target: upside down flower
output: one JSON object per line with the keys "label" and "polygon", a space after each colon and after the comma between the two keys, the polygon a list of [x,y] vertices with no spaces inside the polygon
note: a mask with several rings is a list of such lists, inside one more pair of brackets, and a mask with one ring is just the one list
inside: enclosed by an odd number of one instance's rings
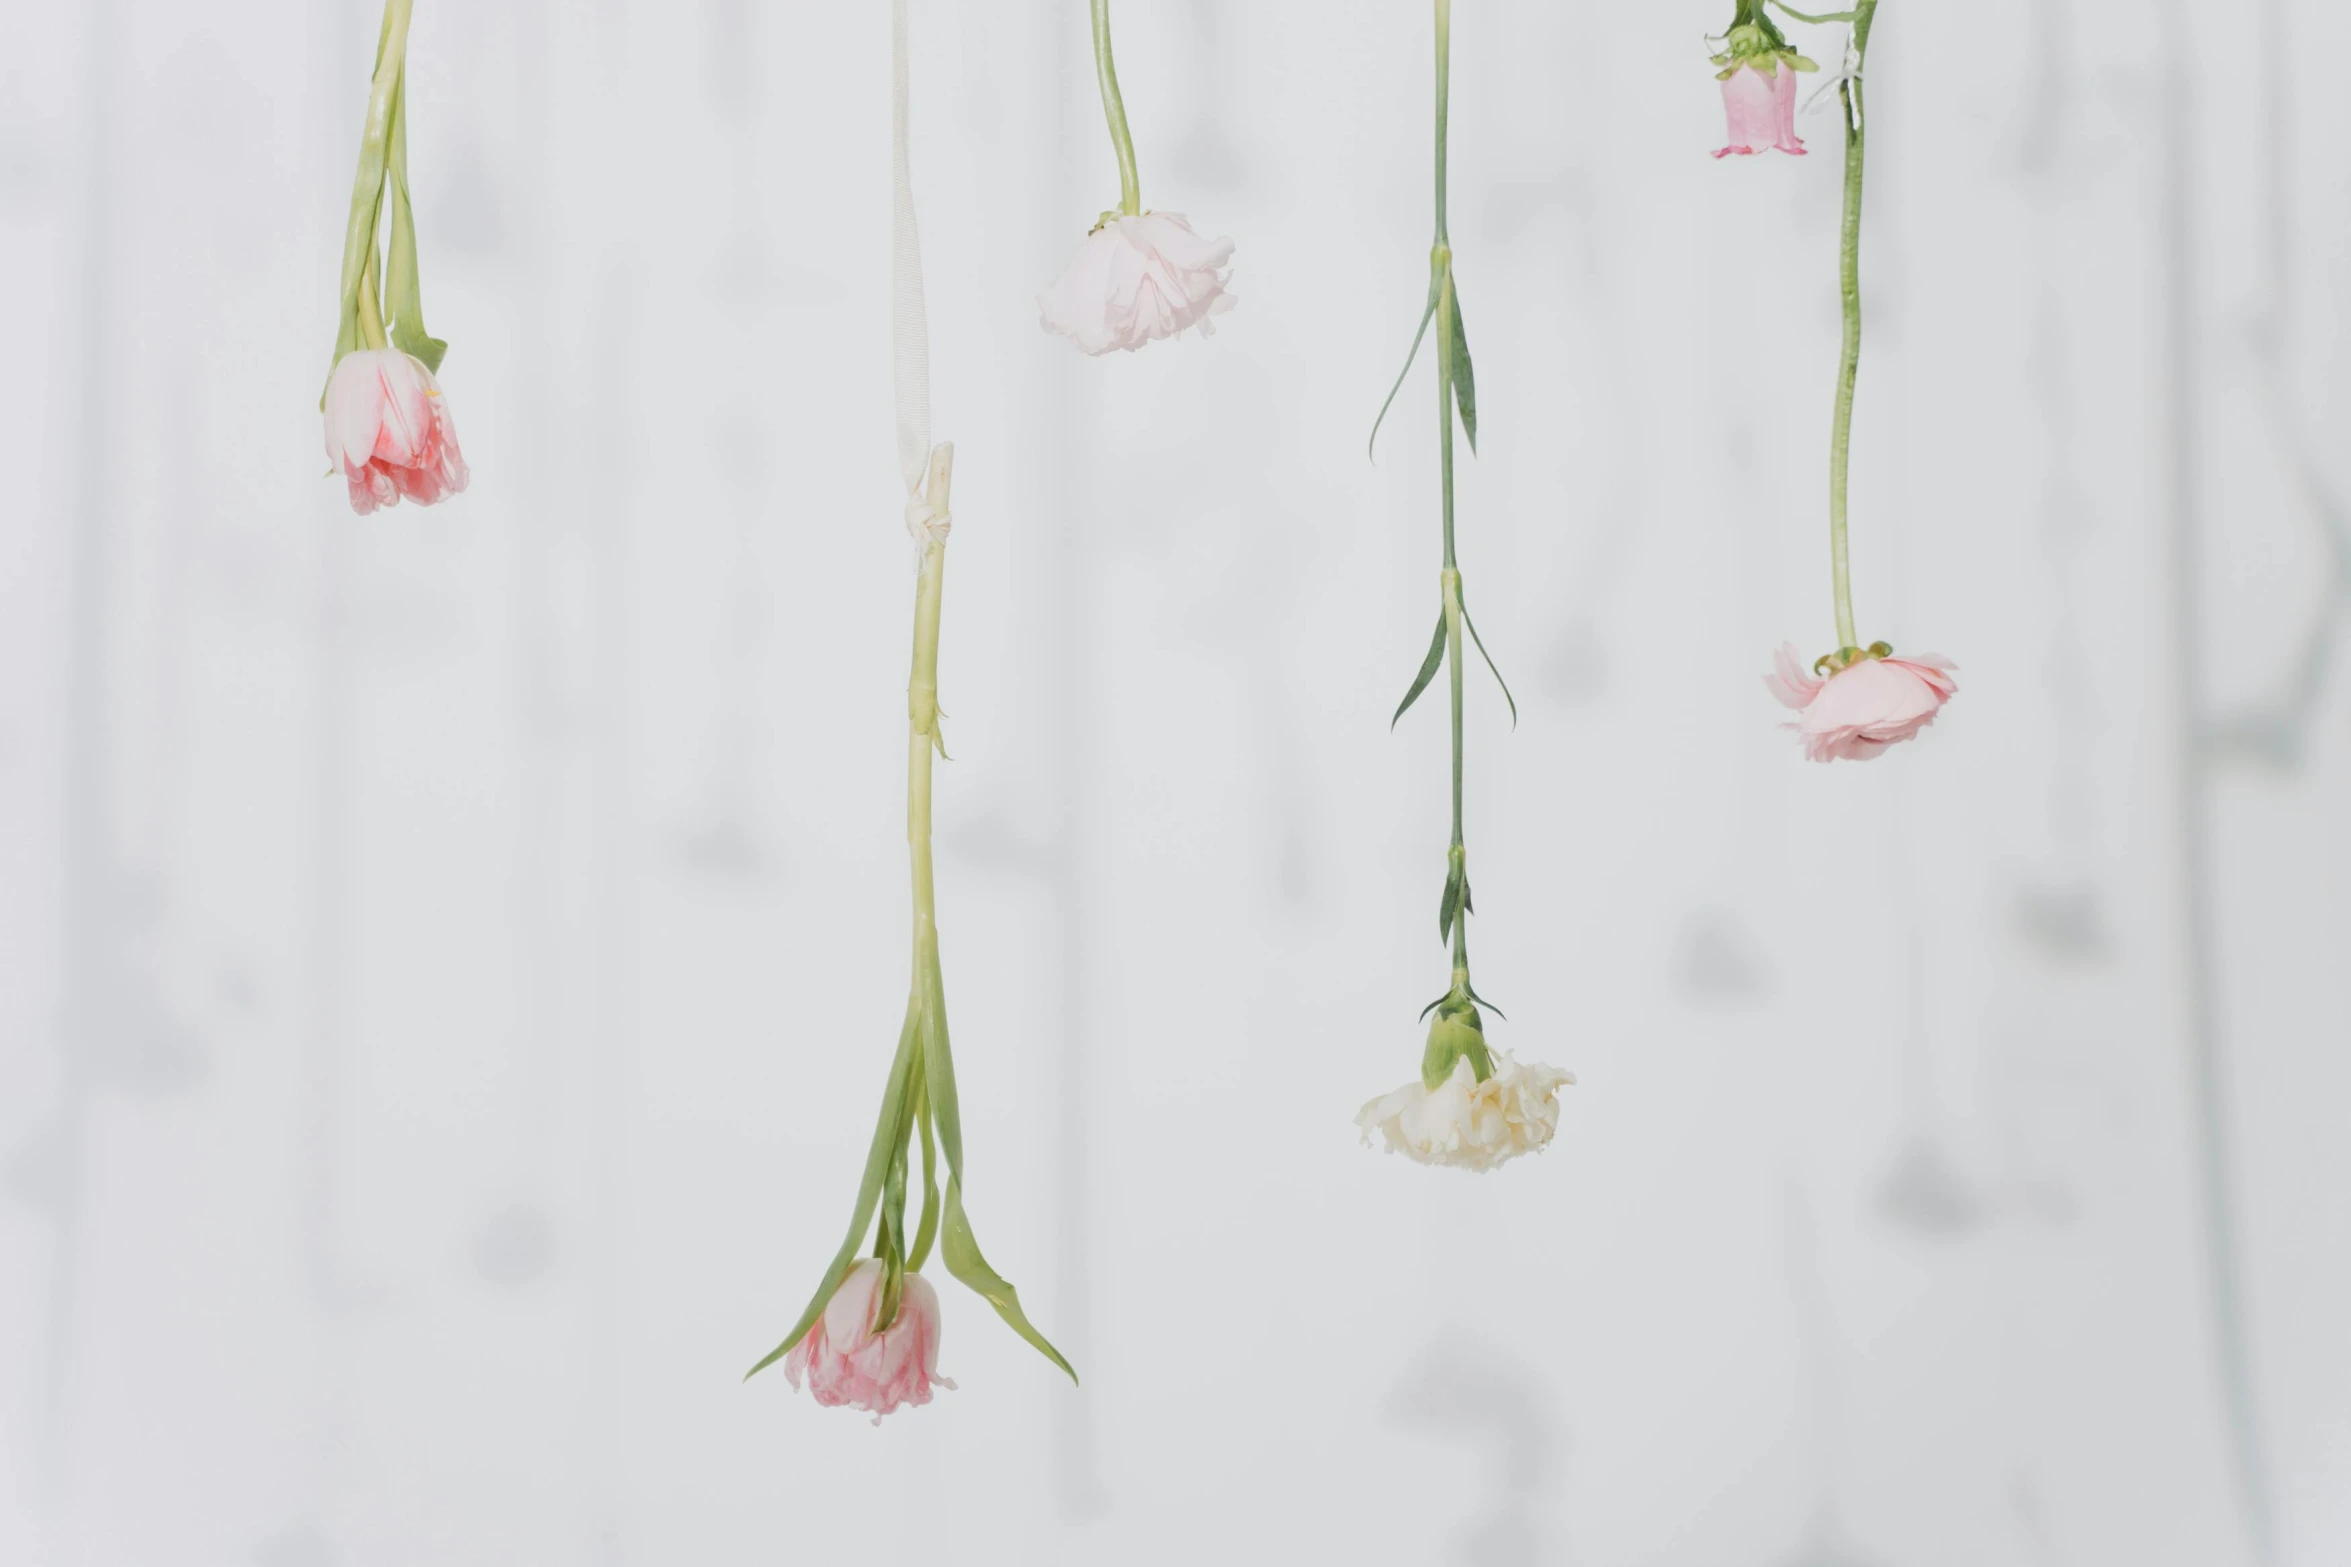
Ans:
{"label": "upside down flower", "polygon": [[1774,698],[1801,715],[1790,727],[1799,732],[1807,758],[1816,762],[1872,759],[1894,744],[1910,739],[1933,722],[1943,704],[1956,694],[1955,663],[1932,653],[1898,659],[1884,642],[1862,650],[1849,649],[1820,661],[1825,675],[1806,670],[1794,643],[1784,643],[1775,656],[1775,672],[1763,678]]}
{"label": "upside down flower", "polygon": [[1487,1048],[1476,1007],[1448,998],[1431,1029],[1421,1078],[1364,1105],[1356,1119],[1368,1147],[1376,1131],[1387,1149],[1421,1163],[1487,1171],[1523,1153],[1541,1151],[1553,1138],[1559,1117],[1556,1089],[1576,1082],[1572,1073],[1536,1063],[1518,1063],[1508,1052]]}
{"label": "upside down flower", "polygon": [[883,1331],[875,1332],[886,1275],[883,1262],[870,1257],[851,1268],[824,1309],[784,1361],[785,1376],[796,1391],[804,1384],[821,1407],[849,1406],[873,1414],[875,1424],[899,1407],[927,1405],[934,1385],[952,1390],[956,1384],[937,1373],[941,1310],[935,1290],[919,1273],[906,1272],[896,1317]]}
{"label": "upside down flower", "polygon": [[1227,289],[1234,244],[1229,238],[1203,239],[1180,214],[1152,212],[1136,216],[1110,215],[1086,239],[1063,275],[1039,299],[1043,329],[1061,333],[1090,355],[1137,350],[1149,342],[1178,335],[1196,325],[1204,337],[1213,333],[1211,317],[1234,308],[1235,298]]}
{"label": "upside down flower", "polygon": [[335,364],[323,408],[327,454],[346,479],[353,510],[363,516],[406,499],[429,506],[465,490],[470,479],[446,401],[433,374],[419,360],[395,348],[353,350]]}
{"label": "upside down flower", "polygon": [[1712,155],[1718,159],[1733,155],[1752,155],[1773,150],[1802,157],[1808,151],[1794,129],[1797,106],[1797,74],[1783,57],[1761,64],[1741,62],[1721,82],[1728,127],[1726,144]]}
{"label": "upside down flower", "polygon": [[1794,50],[1766,11],[1765,0],[1739,0],[1733,22],[1724,36],[1724,51],[1711,58],[1717,67],[1728,126],[1726,144],[1712,155],[1718,159],[1733,155],[1752,155],[1774,150],[1801,157],[1807,151],[1793,128],[1797,109],[1797,73],[1817,71],[1816,63]]}

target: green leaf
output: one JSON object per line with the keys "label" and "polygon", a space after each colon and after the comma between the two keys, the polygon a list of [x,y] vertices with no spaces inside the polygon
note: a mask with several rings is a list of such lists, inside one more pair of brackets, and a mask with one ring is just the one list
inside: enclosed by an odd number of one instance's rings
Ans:
{"label": "green leaf", "polygon": [[1518,719],[1514,698],[1494,661],[1485,648],[1466,607],[1465,595],[1462,600],[1462,612],[1464,621],[1470,632],[1472,639],[1503,691],[1510,708],[1514,729]]}
{"label": "green leaf", "polygon": [[1473,455],[1477,453],[1477,412],[1474,376],[1456,284],[1453,290],[1450,313],[1451,317],[1452,381],[1455,403]]}
{"label": "green leaf", "polygon": [[962,1204],[960,1178],[951,1173],[945,1196],[946,1215],[942,1252],[949,1273],[988,1301],[1010,1327],[1067,1374],[1075,1384],[1078,1376],[1065,1358],[1027,1319],[1013,1285],[994,1272],[982,1256]]}
{"label": "green leaf", "polygon": [[1457,863],[1450,871],[1441,897],[1440,912],[1440,941],[1451,940],[1454,923],[1465,907],[1468,893],[1466,872]]}
{"label": "green leaf", "polygon": [[924,953],[923,1018],[923,1070],[947,1170],[941,1250],[948,1273],[985,1298],[1013,1329],[1076,1381],[1076,1373],[1059,1351],[1027,1320],[1014,1287],[991,1269],[980,1252],[962,1205],[962,1146],[959,1111],[946,1020],[942,975],[934,938]]}
{"label": "green leaf", "polygon": [[1367,447],[1367,457],[1372,457],[1380,428],[1416,357],[1418,349],[1437,310],[1442,275],[1433,272],[1428,299],[1404,366],[1401,370],[1375,421]]}
{"label": "green leaf", "polygon": [[394,95],[389,172],[391,199],[391,229],[385,276],[386,328],[390,341],[437,373],[448,346],[445,342],[431,337],[424,325],[413,216],[406,178],[405,87],[404,72]]}
{"label": "green leaf", "polygon": [[1441,610],[1431,647],[1414,681],[1392,718],[1391,730],[1428,686],[1442,663],[1446,644],[1446,622]]}
{"label": "green leaf", "polygon": [[746,1373],[746,1380],[783,1358],[806,1334],[828,1304],[852,1264],[879,1202],[896,1152],[902,1147],[910,1081],[918,1055],[920,1038],[918,1000],[910,997],[907,1017],[885,1091],[880,1119],[876,1127],[848,1235],[798,1322],[779,1345]]}
{"label": "green leaf", "polygon": [[908,1260],[909,1269],[918,1271],[930,1254],[940,1221],[940,1196],[936,1180],[936,1156],[926,1085],[917,1083],[914,1117],[920,1132],[923,1155],[923,1205],[916,1235]]}

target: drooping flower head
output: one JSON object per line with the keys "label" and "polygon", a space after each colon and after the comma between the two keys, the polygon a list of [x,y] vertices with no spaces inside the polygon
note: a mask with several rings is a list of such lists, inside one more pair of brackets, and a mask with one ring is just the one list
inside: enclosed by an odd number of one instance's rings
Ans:
{"label": "drooping flower head", "polygon": [[1134,351],[1154,340],[1176,336],[1196,325],[1204,337],[1213,333],[1211,317],[1234,308],[1235,298],[1227,289],[1234,244],[1230,238],[1205,239],[1195,234],[1185,217],[1176,213],[1148,212],[1136,217],[1110,213],[1087,237],[1064,273],[1039,299],[1043,329],[1061,333],[1091,356],[1117,350]]}
{"label": "drooping flower head", "polygon": [[1790,727],[1799,733],[1808,759],[1819,762],[1872,759],[1894,744],[1910,739],[1933,722],[1943,704],[1956,694],[1955,663],[1933,654],[1896,658],[1886,643],[1829,655],[1807,671],[1795,643],[1784,643],[1775,656],[1775,672],[1763,678],[1774,698],[1801,715]]}
{"label": "drooping flower head", "polygon": [[1817,71],[1817,64],[1791,48],[1760,0],[1739,0],[1737,13],[1724,38],[1725,50],[1713,57],[1721,86],[1728,128],[1725,145],[1712,156],[1751,155],[1773,150],[1803,156],[1807,150],[1794,130],[1798,93],[1797,73]]}
{"label": "drooping flower head", "polygon": [[327,454],[347,480],[351,505],[362,516],[405,499],[430,506],[466,489],[470,478],[445,399],[433,374],[421,361],[395,348],[354,350],[336,363],[327,390],[323,411]]}
{"label": "drooping flower head", "polygon": [[895,1319],[878,1334],[874,1329],[883,1300],[886,1271],[882,1261],[870,1257],[851,1267],[827,1305],[784,1361],[785,1376],[796,1390],[805,1383],[818,1404],[827,1407],[847,1406],[872,1413],[875,1424],[899,1407],[927,1405],[933,1385],[953,1389],[954,1382],[937,1374],[940,1327],[939,1300],[931,1285],[918,1273],[906,1272]]}
{"label": "drooping flower head", "polygon": [[1366,1104],[1356,1117],[1367,1147],[1376,1131],[1388,1149],[1421,1163],[1487,1171],[1523,1153],[1539,1151],[1553,1139],[1559,1117],[1556,1089],[1575,1083],[1574,1074],[1539,1064],[1518,1062],[1507,1052],[1487,1048],[1475,1007],[1448,1001],[1432,1026],[1421,1078]]}

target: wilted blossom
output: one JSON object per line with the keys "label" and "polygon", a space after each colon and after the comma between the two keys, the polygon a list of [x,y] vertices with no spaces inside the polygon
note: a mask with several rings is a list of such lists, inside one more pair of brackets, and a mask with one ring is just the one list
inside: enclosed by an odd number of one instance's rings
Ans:
{"label": "wilted blossom", "polygon": [[1870,760],[1892,745],[1911,738],[1934,721],[1940,707],[1956,693],[1955,663],[1933,654],[1899,658],[1870,649],[1824,678],[1805,669],[1796,645],[1786,642],[1776,654],[1774,673],[1763,678],[1774,697],[1801,716],[1791,727],[1798,731],[1810,761]]}
{"label": "wilted blossom", "polygon": [[875,1422],[903,1405],[927,1405],[934,1385],[953,1389],[954,1383],[936,1373],[940,1328],[939,1301],[931,1285],[918,1273],[906,1272],[897,1316],[888,1329],[877,1335],[871,1330],[881,1303],[885,1272],[882,1261],[870,1257],[852,1266],[827,1306],[784,1361],[785,1376],[796,1390],[805,1381],[816,1402],[825,1407],[848,1406],[873,1413]]}
{"label": "wilted blossom", "polygon": [[1795,132],[1798,89],[1797,73],[1783,56],[1765,55],[1738,64],[1720,81],[1728,125],[1727,144],[1712,154],[1717,159],[1732,155],[1754,155],[1770,150],[1805,156],[1806,148]]}
{"label": "wilted blossom", "polygon": [[1234,243],[1228,238],[1204,239],[1195,234],[1184,216],[1154,211],[1138,216],[1112,215],[1087,236],[1066,272],[1039,298],[1043,328],[1066,335],[1087,354],[1100,355],[1115,349],[1133,351],[1156,339],[1175,336],[1196,325],[1204,336],[1213,334],[1210,317],[1232,309],[1236,300],[1226,289]]}
{"label": "wilted blossom", "polygon": [[1434,1090],[1417,1080],[1365,1105],[1356,1118],[1368,1146],[1377,1130],[1389,1151],[1401,1153],[1421,1163],[1486,1171],[1524,1153],[1540,1150],[1552,1140],[1560,1116],[1555,1091],[1576,1081],[1571,1073],[1538,1064],[1518,1064],[1507,1051],[1493,1050],[1491,1075],[1481,1083],[1468,1056],[1459,1057],[1446,1077]]}
{"label": "wilted blossom", "polygon": [[435,379],[423,363],[396,348],[351,351],[334,366],[324,404],[325,443],[329,458],[346,477],[352,509],[362,516],[406,498],[420,505],[432,505],[466,489],[469,479],[447,404]]}

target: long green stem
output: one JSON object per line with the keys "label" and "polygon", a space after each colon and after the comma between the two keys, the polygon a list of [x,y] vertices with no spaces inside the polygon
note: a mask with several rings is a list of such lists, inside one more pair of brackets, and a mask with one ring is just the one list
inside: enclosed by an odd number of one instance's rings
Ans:
{"label": "long green stem", "polygon": [[1839,86],[1845,121],[1844,201],[1840,245],[1843,342],[1832,439],[1830,486],[1830,521],[1834,599],[1840,650],[1859,647],[1851,596],[1848,533],[1849,470],[1852,418],[1862,333],[1859,260],[1866,136],[1860,61],[1865,58],[1877,0],[1861,0],[1852,23],[1853,71]]}
{"label": "long green stem", "polygon": [[380,305],[371,310],[361,300],[362,289],[373,293],[375,236],[414,0],[387,0],[363,128],[363,137],[347,226],[340,292],[341,310],[336,358],[365,342],[368,347],[383,347]]}
{"label": "long green stem", "polygon": [[[1443,564],[1441,583],[1446,631],[1446,653],[1450,702],[1451,780],[1451,821],[1448,874],[1467,878],[1464,821],[1464,622],[1455,539],[1455,389],[1456,301],[1447,228],[1450,22],[1451,0],[1434,0],[1436,39],[1435,182],[1435,241],[1432,261],[1439,275],[1436,312]],[[1467,986],[1466,908],[1454,914],[1452,933],[1455,985]]]}
{"label": "long green stem", "polygon": [[[912,662],[908,698],[910,723],[908,821],[913,899],[913,985],[919,993],[936,965],[937,934],[932,836],[932,769],[939,741],[938,664],[946,539],[934,538],[925,545],[917,594]],[[936,519],[947,519],[952,475],[953,447],[944,442],[933,450],[926,498]]]}
{"label": "long green stem", "polygon": [[1121,182],[1121,212],[1132,217],[1142,214],[1137,162],[1115,72],[1108,12],[1108,0],[1091,0],[1092,30],[1099,85],[1110,134],[1119,163]]}

